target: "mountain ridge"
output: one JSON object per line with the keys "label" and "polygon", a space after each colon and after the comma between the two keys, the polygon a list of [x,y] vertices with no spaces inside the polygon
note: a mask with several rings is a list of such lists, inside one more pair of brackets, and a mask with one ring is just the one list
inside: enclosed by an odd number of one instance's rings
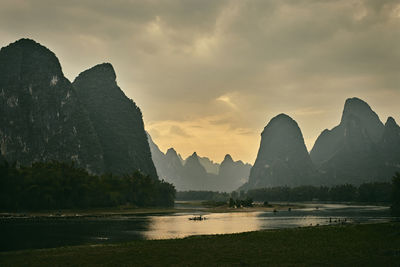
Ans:
{"label": "mountain ridge", "polygon": [[[144,130],[141,111],[132,100],[127,98],[123,92],[116,84],[116,75],[111,63],[99,64],[86,71],[82,72],[72,83],[64,76],[61,65],[56,55],[46,47],[30,39],[21,39],[0,49],[0,146],[1,158],[18,164],[27,165],[37,161],[47,161],[54,160],[66,162],[72,162],[92,173],[100,174],[106,172],[112,172],[116,174],[127,174],[134,171],[139,170],[157,179],[157,176]],[[123,112],[127,112],[130,116],[130,122],[134,122],[135,126],[129,126],[134,134],[123,136],[117,132],[107,137],[107,142],[103,139],[105,130],[98,125],[118,122],[118,115],[109,120],[95,121],[90,117],[96,116],[100,117],[106,113],[102,110],[96,114],[87,105],[95,106],[103,101],[104,105],[99,105],[103,110],[114,98],[124,99],[107,111],[107,115],[128,106]],[[120,146],[123,153],[128,148],[127,161],[109,153],[112,146]],[[94,90],[82,97],[82,87]],[[125,165],[119,168],[112,165],[119,161]],[[106,92],[105,88],[113,88],[113,92]],[[83,84],[87,79],[92,80],[87,84]],[[119,145],[121,141],[126,145]]]}
{"label": "mountain ridge", "polygon": [[116,82],[116,75],[113,66],[109,63],[102,63],[80,73],[73,83],[81,100],[88,112],[91,120],[98,134],[100,142],[104,150],[105,171],[117,174],[129,173],[134,171],[139,170],[155,178],[157,177],[157,173],[151,158],[151,154],[145,130],[141,111],[133,101],[126,96]]}
{"label": "mountain ridge", "polygon": [[1,116],[0,127],[1,153],[5,159],[25,165],[38,161],[58,160],[63,161],[75,161],[77,165],[84,168],[93,173],[99,173],[104,167],[101,147],[87,113],[80,101],[73,86],[63,73],[58,59],[54,53],[42,45],[30,39],[21,39],[0,49],[0,95],[2,99],[0,103]]}
{"label": "mountain ridge", "polygon": [[298,186],[302,184],[313,184],[312,177],[314,174],[314,168],[304,142],[304,138],[298,125],[291,117],[285,114],[281,113],[270,120],[261,134],[261,140],[256,160],[250,172],[250,176],[248,182],[244,188],[274,187],[275,186]]}
{"label": "mountain ridge", "polygon": [[[153,160],[161,179],[163,179],[174,184],[178,190],[200,190],[223,191],[230,192],[235,190],[245,182],[248,177],[250,171],[251,165],[247,163],[246,164],[241,161],[234,161],[228,153],[220,164],[214,162],[207,157],[201,157],[195,152],[183,160],[174,148],[169,148],[165,154],[162,152],[154,142],[149,134],[149,143],[152,153]],[[225,159],[231,158],[231,164],[226,164]],[[210,164],[212,164],[215,169],[210,168]],[[159,155],[163,155],[161,161]]]}

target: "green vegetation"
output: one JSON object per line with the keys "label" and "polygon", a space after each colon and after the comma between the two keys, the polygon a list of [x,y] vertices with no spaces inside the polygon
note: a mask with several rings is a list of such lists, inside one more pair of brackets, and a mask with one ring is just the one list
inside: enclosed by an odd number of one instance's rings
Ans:
{"label": "green vegetation", "polygon": [[109,265],[118,266],[122,265],[163,266],[178,265],[182,266],[195,265],[203,266],[240,265],[258,266],[263,265],[282,265],[287,266],[300,265],[304,266],[317,265],[344,266],[395,266],[400,262],[400,223],[331,226],[301,228],[253,232],[237,234],[192,237],[183,239],[169,240],[137,241],[125,244],[109,245],[67,247],[61,248],[0,253],[0,266],[60,266],[67,265],[72,266]]}
{"label": "green vegetation", "polygon": [[324,186],[309,186],[289,187],[287,186],[253,189],[246,192],[242,190],[239,192],[234,191],[230,193],[207,191],[185,191],[177,192],[177,200],[203,200],[219,202],[225,201],[227,204],[230,198],[237,199],[246,200],[247,198],[262,202],[269,201],[286,201],[290,202],[303,201],[311,201],[315,200],[322,201],[347,202],[383,203],[390,203],[392,199],[391,197],[393,184],[382,182],[374,182],[372,183],[364,183],[357,187],[350,184],[338,185],[330,187]]}
{"label": "green vegetation", "polygon": [[400,216],[400,173],[396,173],[392,180],[393,187],[392,188],[392,204],[391,209],[392,215],[396,216]]}
{"label": "green vegetation", "polygon": [[89,174],[87,171],[81,168],[77,168],[72,164],[56,162],[36,163],[29,167],[23,167],[17,168],[15,164],[11,166],[6,162],[0,165],[0,210],[5,211],[38,210],[73,209],[77,209],[103,207],[112,207],[123,205],[134,207],[163,206],[174,206],[175,190],[172,184],[157,180],[137,172],[130,175],[116,176],[109,174],[98,176]]}
{"label": "green vegetation", "polygon": [[218,207],[226,205],[230,207],[253,207],[253,200],[259,202],[263,202],[265,207],[271,207],[268,202],[273,201],[291,202],[312,201],[316,200],[319,201],[347,202],[378,203],[389,203],[393,201],[397,202],[392,207],[393,214],[400,214],[400,181],[399,174],[393,178],[393,183],[376,182],[370,183],[364,183],[357,187],[350,184],[338,185],[330,187],[322,186],[301,186],[292,188],[287,186],[266,188],[253,189],[246,192],[242,190],[241,192],[234,191],[230,193],[207,191],[185,191],[177,192],[177,200],[184,200],[188,201],[205,200],[202,202],[205,206],[212,207]]}
{"label": "green vegetation", "polygon": [[229,201],[229,207],[234,207],[238,208],[243,207],[253,207],[253,201],[252,199],[247,197],[246,199],[236,199],[230,198]]}
{"label": "green vegetation", "polygon": [[193,200],[204,200],[220,202],[226,202],[230,199],[230,194],[228,193],[223,192],[207,191],[197,191],[191,190],[189,191],[178,191],[176,195],[176,199],[179,200],[186,200],[184,201]]}
{"label": "green vegetation", "polygon": [[373,182],[375,183],[366,183],[362,184],[358,187],[349,184],[339,185],[328,187],[323,186],[319,187],[313,186],[304,186],[289,188],[291,187],[281,187],[263,188],[250,190],[246,193],[240,193],[241,198],[249,197],[257,201],[287,201],[291,202],[302,201],[310,201],[314,200],[325,201],[352,202],[384,203],[388,203],[391,202],[392,183]]}
{"label": "green vegetation", "polygon": [[218,201],[211,200],[207,201],[202,201],[201,204],[206,207],[210,208],[215,207],[225,207],[227,205],[226,201]]}

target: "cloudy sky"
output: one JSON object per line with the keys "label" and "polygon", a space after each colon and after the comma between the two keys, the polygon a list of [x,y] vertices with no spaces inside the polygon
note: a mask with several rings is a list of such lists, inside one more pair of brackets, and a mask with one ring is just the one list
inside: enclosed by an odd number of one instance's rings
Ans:
{"label": "cloudy sky", "polygon": [[368,102],[384,123],[389,115],[400,121],[400,2],[383,0],[310,0],[276,1],[156,0],[140,1],[118,0],[71,0],[65,1],[43,0],[0,0],[0,45],[4,46],[20,38],[32,38],[55,52],[60,60],[65,74],[71,81],[82,71],[98,63],[111,62],[117,73],[117,81],[123,91],[139,105],[143,112],[146,128],[163,151],[172,146],[185,157],[195,151],[216,161],[221,161],[226,153],[253,164],[259,145],[261,131],[271,118],[280,113],[286,113],[295,119],[302,130],[307,146],[310,150],[319,133],[338,124],[346,97],[356,96]]}

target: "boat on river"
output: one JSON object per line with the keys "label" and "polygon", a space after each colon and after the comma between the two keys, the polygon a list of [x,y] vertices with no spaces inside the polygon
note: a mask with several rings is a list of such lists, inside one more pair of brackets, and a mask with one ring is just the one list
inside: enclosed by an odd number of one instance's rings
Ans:
{"label": "boat on river", "polygon": [[202,217],[202,215],[200,215],[198,216],[190,217],[189,220],[200,221],[208,219],[206,217]]}

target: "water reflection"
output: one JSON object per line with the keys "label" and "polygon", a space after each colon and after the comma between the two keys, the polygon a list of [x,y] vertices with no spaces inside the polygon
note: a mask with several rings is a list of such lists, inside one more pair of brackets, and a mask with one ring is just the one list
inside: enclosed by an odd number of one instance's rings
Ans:
{"label": "water reflection", "polygon": [[128,218],[115,216],[117,217],[97,218],[62,218],[48,217],[26,218],[0,218],[0,251],[40,248],[46,248],[75,245],[88,244],[93,244],[112,243],[143,239],[141,232],[148,229],[149,218],[143,217]]}
{"label": "water reflection", "polygon": [[322,225],[342,223],[359,223],[371,221],[386,221],[390,220],[389,211],[389,207],[375,206],[365,206],[338,204],[306,204],[306,208],[291,211],[267,212],[242,212],[220,213],[212,213],[208,214],[202,213],[208,219],[203,221],[190,221],[189,219],[194,214],[184,214],[180,213],[170,216],[150,216],[149,228],[143,232],[143,236],[147,239],[157,239],[180,238],[194,235],[235,233],[259,230],[287,228]]}
{"label": "water reflection", "polygon": [[205,214],[206,220],[200,221],[192,221],[188,219],[193,215],[187,215],[161,216],[151,216],[151,221],[149,225],[149,229],[142,234],[148,239],[157,239],[180,238],[192,235],[217,234],[236,233],[240,232],[253,231],[257,230],[261,228],[261,221],[257,218],[258,212],[248,212],[244,213],[223,213]]}
{"label": "water reflection", "polygon": [[[183,209],[178,213],[167,215],[163,215],[96,217],[75,217],[71,218],[53,217],[0,218],[0,251],[39,248],[44,248],[84,244],[96,244],[122,242],[144,239],[159,239],[180,238],[195,235],[236,233],[259,230],[321,225],[340,223],[356,223],[382,221],[390,220],[389,207],[373,206],[362,206],[335,204],[307,204],[305,208],[291,211],[267,212],[241,212],[219,213],[206,213],[202,208],[194,213],[188,213]],[[201,221],[193,221],[188,219],[195,214],[201,214],[208,219]]]}

